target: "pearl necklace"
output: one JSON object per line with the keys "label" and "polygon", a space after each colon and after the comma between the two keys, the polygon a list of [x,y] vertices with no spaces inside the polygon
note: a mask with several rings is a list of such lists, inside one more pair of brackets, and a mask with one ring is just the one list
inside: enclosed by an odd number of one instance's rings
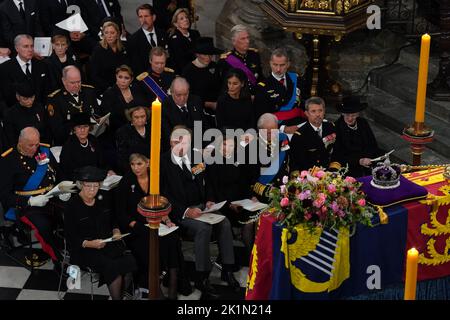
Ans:
{"label": "pearl necklace", "polygon": [[88,147],[89,143],[89,141],[85,141],[87,142],[84,144],[80,142],[81,147],[85,148]]}
{"label": "pearl necklace", "polygon": [[358,128],[358,126],[356,122],[354,126],[347,125],[349,124],[346,125],[352,130],[355,130],[355,132]]}

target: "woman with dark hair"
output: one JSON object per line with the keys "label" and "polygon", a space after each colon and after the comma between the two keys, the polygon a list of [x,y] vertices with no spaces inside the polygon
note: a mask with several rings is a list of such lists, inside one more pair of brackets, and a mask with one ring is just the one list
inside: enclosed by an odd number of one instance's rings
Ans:
{"label": "woman with dark hair", "polygon": [[132,69],[126,65],[122,65],[116,68],[115,73],[116,80],[115,84],[106,90],[103,95],[102,102],[102,107],[105,113],[111,113],[110,118],[110,123],[109,127],[112,134],[114,134],[119,128],[128,123],[128,121],[125,115],[125,110],[137,104],[144,104],[144,99],[137,86],[134,86],[132,83],[134,76]]}
{"label": "woman with dark hair", "polygon": [[150,111],[148,107],[140,106],[135,106],[126,110],[125,113],[128,123],[121,127],[116,133],[116,144],[118,160],[118,165],[122,174],[130,170],[129,159],[130,155],[134,153],[139,153],[149,157],[150,141],[150,127],[149,123],[150,117]]}
{"label": "woman with dark hair", "polygon": [[75,174],[75,178],[80,192],[71,198],[65,212],[65,230],[68,248],[70,255],[70,262],[79,266],[92,268],[95,272],[100,274],[99,286],[104,283],[108,284],[108,289],[113,300],[121,300],[124,288],[124,275],[136,271],[136,262],[133,256],[126,253],[124,243],[120,240],[107,242],[103,241],[109,238],[120,239],[121,235],[120,230],[114,218],[110,204],[105,195],[98,193],[101,183],[106,178],[106,171],[90,166],[79,168]]}
{"label": "woman with dark hair", "polygon": [[121,31],[119,26],[115,23],[111,21],[106,21],[102,27],[102,32],[103,38],[93,50],[90,60],[89,69],[92,83],[96,90],[97,95],[100,96],[106,89],[114,84],[116,80],[115,73],[116,68],[120,66],[128,63],[128,57],[124,45],[120,39]]}
{"label": "woman with dark hair", "polygon": [[168,43],[171,63],[173,63],[176,74],[181,74],[183,68],[196,58],[193,51],[195,43],[200,37],[200,33],[196,30],[190,28],[191,24],[188,10],[184,8],[181,8],[176,10],[172,18],[172,27],[169,33],[169,39]]}
{"label": "woman with dark hair", "polygon": [[225,84],[226,88],[224,92],[220,95],[217,102],[216,114],[217,128],[227,127],[235,129],[241,128],[245,130],[256,127],[256,123],[253,104],[247,85],[247,78],[244,72],[239,69],[233,68],[228,73],[225,79],[226,80]]}
{"label": "woman with dark hair", "polygon": [[243,208],[233,204],[230,202],[251,198],[251,170],[243,163],[239,163],[239,158],[238,153],[242,152],[243,157],[245,151],[239,145],[235,136],[227,136],[225,127],[222,131],[222,137],[214,142],[215,147],[211,156],[216,160],[213,164],[206,166],[206,196],[208,201],[212,201],[218,203],[226,200],[227,204],[220,211],[228,217],[233,226],[241,228],[242,239],[246,247],[248,254],[251,251],[254,239],[254,223],[248,223],[250,212],[243,210]]}
{"label": "woman with dark hair", "polygon": [[[62,148],[60,158],[60,166],[63,180],[74,180],[74,173],[76,169],[89,165],[102,168],[106,168],[107,166],[103,153],[95,136],[89,134],[91,123],[90,115],[86,113],[78,113],[73,115],[71,121],[72,129],[72,133]],[[107,174],[114,174],[114,172],[110,170]]]}
{"label": "woman with dark hair", "polygon": [[[123,177],[116,190],[115,204],[116,214],[123,232],[130,232],[131,236],[126,241],[137,260],[139,269],[138,271],[139,277],[138,282],[141,287],[147,287],[148,283],[149,243],[149,228],[146,226],[147,222],[143,216],[137,212],[137,205],[142,198],[148,195],[148,191],[150,178],[149,159],[142,154],[134,153],[129,157],[129,164],[131,171]],[[169,299],[177,300],[177,274],[184,260],[181,248],[181,242],[177,231],[174,231],[164,236],[160,236],[159,241],[160,270],[168,272],[169,278]],[[162,218],[162,223],[169,228],[176,225],[170,221],[168,216]]]}

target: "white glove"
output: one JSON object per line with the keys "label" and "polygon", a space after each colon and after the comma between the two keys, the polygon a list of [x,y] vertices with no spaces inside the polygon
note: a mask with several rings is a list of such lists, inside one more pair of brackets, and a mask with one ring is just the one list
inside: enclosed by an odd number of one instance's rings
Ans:
{"label": "white glove", "polygon": [[68,201],[71,197],[71,193],[63,193],[58,196],[60,200],[64,202]]}
{"label": "white glove", "polygon": [[28,201],[28,203],[30,206],[43,207],[48,203],[49,199],[44,195],[37,195],[39,196],[30,197]]}

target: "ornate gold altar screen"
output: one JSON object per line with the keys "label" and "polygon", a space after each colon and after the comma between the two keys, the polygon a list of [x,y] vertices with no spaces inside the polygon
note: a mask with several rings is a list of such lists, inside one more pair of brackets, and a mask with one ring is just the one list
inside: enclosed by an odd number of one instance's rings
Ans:
{"label": "ornate gold altar screen", "polygon": [[306,43],[310,60],[310,68],[312,76],[311,83],[311,95],[315,96],[319,95],[324,96],[336,95],[340,93],[341,89],[340,85],[331,81],[328,75],[330,68],[328,55],[331,41],[339,41],[346,35],[358,29],[365,28],[368,16],[367,12],[367,8],[374,0],[266,0],[261,4],[261,8],[277,22],[285,31],[292,32],[299,41],[306,35],[312,40]]}

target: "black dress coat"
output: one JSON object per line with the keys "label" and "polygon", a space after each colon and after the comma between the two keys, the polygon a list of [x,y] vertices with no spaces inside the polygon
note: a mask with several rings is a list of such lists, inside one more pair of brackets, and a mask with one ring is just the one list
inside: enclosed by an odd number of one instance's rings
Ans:
{"label": "black dress coat", "polygon": [[82,244],[84,240],[106,239],[112,236],[112,230],[118,226],[106,194],[98,194],[93,206],[89,206],[85,204],[79,195],[72,196],[68,203],[66,211],[64,224],[65,228],[65,234],[70,254],[71,263],[76,264],[82,267],[91,267],[96,272],[100,274],[102,280],[109,285],[119,276],[130,272],[134,272],[136,268],[136,263],[133,256],[125,253],[125,244],[121,241],[108,242],[105,247],[101,249],[83,248]]}
{"label": "black dress coat", "polygon": [[[147,190],[142,190],[136,176],[133,172],[130,172],[123,177],[115,191],[115,206],[114,206],[121,230],[127,233],[133,233],[126,240],[127,244],[130,248],[136,258],[142,272],[147,274],[148,270],[149,238],[149,228],[145,226],[148,223],[144,217],[137,212],[137,206],[141,199],[147,195]],[[183,261],[183,255],[181,249],[181,244],[178,232],[177,230],[167,235],[159,238],[159,248],[160,264],[161,270],[166,270],[170,268],[180,268]],[[129,225],[133,221],[137,221],[132,229]]]}
{"label": "black dress coat", "polygon": [[336,142],[334,146],[332,157],[332,161],[337,161],[343,166],[349,165],[349,175],[355,177],[365,176],[370,174],[370,168],[365,168],[358,163],[361,158],[376,158],[382,154],[379,148],[374,135],[366,119],[358,117],[356,121],[357,127],[355,130],[348,127],[342,116],[335,122],[336,136]]}
{"label": "black dress coat", "polygon": [[90,58],[89,73],[91,81],[94,86],[96,90],[97,95],[99,96],[109,87],[115,84],[116,80],[115,73],[116,68],[122,65],[128,65],[129,63],[127,52],[125,48],[121,51],[114,52],[111,48],[103,48],[99,43],[94,49]]}
{"label": "black dress coat", "polygon": [[116,135],[116,145],[118,160],[118,166],[121,172],[124,173],[130,170],[129,161],[129,156],[134,153],[139,153],[149,158],[150,154],[150,125],[146,125],[145,135],[143,138],[132,125],[129,123],[117,130]]}
{"label": "black dress coat", "polygon": [[188,64],[195,59],[195,55],[193,51],[195,43],[200,37],[200,33],[196,30],[192,29],[189,29],[189,37],[184,36],[179,30],[175,30],[173,34],[169,38],[168,44],[170,56],[170,60],[173,65],[176,72],[181,73],[184,67]]}
{"label": "black dress coat", "polygon": [[103,152],[96,138],[90,134],[88,137],[88,145],[85,147],[82,146],[75,134],[72,134],[63,146],[60,155],[60,163],[61,173],[63,180],[74,180],[74,171],[77,169],[88,165],[106,169],[107,167]]}
{"label": "black dress coat", "polygon": [[220,128],[227,127],[235,129],[239,129],[238,128],[246,130],[250,128],[256,128],[256,123],[254,111],[254,107],[252,102],[251,97],[234,99],[227,93],[222,94],[217,101],[216,115],[217,127]]}

